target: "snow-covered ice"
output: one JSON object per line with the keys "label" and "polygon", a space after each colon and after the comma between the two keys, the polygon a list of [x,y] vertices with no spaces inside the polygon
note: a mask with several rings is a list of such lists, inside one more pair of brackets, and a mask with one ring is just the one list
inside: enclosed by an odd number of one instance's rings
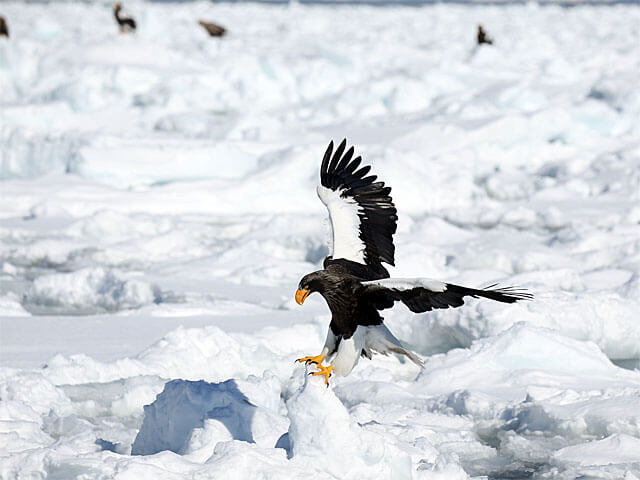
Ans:
{"label": "snow-covered ice", "polygon": [[[214,478],[572,479],[585,478],[636,480],[640,478],[640,89],[640,8],[637,4],[560,6],[435,4],[418,6],[325,5],[130,1],[126,6],[140,25],[136,35],[119,35],[107,2],[0,3],[12,37],[0,41],[0,478],[157,479]],[[321,351],[329,318],[325,303],[315,294],[300,308],[293,299],[300,277],[320,266],[330,237],[326,211],[315,193],[321,156],[329,141],[346,138],[391,188],[399,214],[395,276],[432,278],[472,287],[519,285],[534,293],[535,301],[508,305],[472,299],[459,309],[414,315],[402,306],[384,312],[387,327],[425,360],[424,369],[393,356],[363,359],[348,377],[333,379],[329,388],[294,359]],[[212,40],[196,23],[199,18],[224,24],[230,36]],[[481,22],[496,42],[493,47],[474,47],[475,27]]]}

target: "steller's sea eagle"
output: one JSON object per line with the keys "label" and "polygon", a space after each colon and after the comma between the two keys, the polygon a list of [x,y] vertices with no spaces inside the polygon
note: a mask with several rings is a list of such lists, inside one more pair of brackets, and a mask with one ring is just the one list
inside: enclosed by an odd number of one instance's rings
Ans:
{"label": "steller's sea eagle", "polygon": [[483,25],[479,25],[478,24],[476,40],[477,38],[477,45],[488,44],[488,45],[492,45],[493,44],[493,40],[492,39],[484,29]]}
{"label": "steller's sea eagle", "polygon": [[113,5],[114,16],[120,28],[120,33],[125,33],[134,32],[136,29],[136,23],[134,19],[128,14],[123,11],[122,6],[119,2],[115,2]]}
{"label": "steller's sea eagle", "polygon": [[9,32],[7,24],[4,18],[5,17],[0,16],[0,36],[4,36],[9,37]]}
{"label": "steller's sea eagle", "polygon": [[201,20],[197,21],[207,32],[211,37],[220,37],[226,35],[226,29],[223,27],[214,23]]}
{"label": "steller's sea eagle", "polygon": [[[362,157],[353,158],[354,148],[346,149],[346,139],[335,149],[332,141],[325,152],[320,171],[320,184],[317,189],[318,196],[328,209],[332,228],[333,244],[332,254],[325,258],[322,270],[307,274],[300,280],[295,298],[301,306],[309,294],[319,292],[328,304],[332,317],[324,347],[319,355],[300,358],[299,362],[314,363],[319,369],[311,375],[324,375],[326,384],[331,374],[348,375],[363,355],[371,360],[373,352],[385,354],[394,353],[404,355],[421,367],[423,363],[414,353],[406,349],[383,324],[383,319],[379,311],[392,307],[396,301],[401,301],[413,312],[418,313],[463,305],[465,296],[486,298],[506,303],[533,298],[531,294],[515,287],[475,289],[424,278],[391,278],[382,263],[394,265],[394,251],[393,236],[396,231],[397,211],[390,195],[391,189],[373,175],[369,175],[370,166],[360,167]],[[322,360],[331,360],[331,365],[323,366]]]}

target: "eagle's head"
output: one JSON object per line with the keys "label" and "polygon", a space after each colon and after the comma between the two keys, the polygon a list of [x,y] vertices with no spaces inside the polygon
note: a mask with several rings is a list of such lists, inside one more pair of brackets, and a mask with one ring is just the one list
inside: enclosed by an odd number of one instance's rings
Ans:
{"label": "eagle's head", "polygon": [[322,277],[319,272],[313,272],[306,275],[300,280],[296,294],[296,302],[300,305],[302,305],[307,297],[309,295],[314,292],[322,292],[324,288],[324,283]]}

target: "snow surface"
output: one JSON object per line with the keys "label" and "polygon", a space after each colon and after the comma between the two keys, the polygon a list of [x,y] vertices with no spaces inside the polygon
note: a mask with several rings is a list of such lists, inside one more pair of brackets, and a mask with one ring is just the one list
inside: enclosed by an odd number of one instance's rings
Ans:
{"label": "snow surface", "polygon": [[[640,10],[638,5],[557,7],[535,5],[473,6],[442,4],[408,7],[137,2],[126,5],[140,25],[136,35],[118,35],[108,3],[0,3],[12,35],[0,45],[0,478],[119,479],[254,478],[575,479],[640,479]],[[326,210],[315,194],[321,157],[329,141],[347,138],[392,190],[399,213],[395,276],[433,278],[470,287],[519,285],[535,293],[535,301],[509,305],[471,299],[462,308],[414,315],[402,306],[384,312],[387,327],[426,361],[423,369],[394,357],[364,358],[347,378],[333,378],[329,389],[294,359],[321,351],[330,315],[319,295],[298,306],[293,296],[301,276],[320,267],[330,236]],[[201,18],[219,22],[230,30],[227,39],[212,39],[195,23]],[[497,40],[493,47],[475,48],[474,37],[478,22]]]}

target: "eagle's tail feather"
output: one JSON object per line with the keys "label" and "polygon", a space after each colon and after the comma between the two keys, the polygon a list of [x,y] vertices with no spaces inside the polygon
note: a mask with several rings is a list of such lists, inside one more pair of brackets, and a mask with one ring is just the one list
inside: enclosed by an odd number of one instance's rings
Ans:
{"label": "eagle's tail feather", "polygon": [[370,351],[375,351],[382,354],[387,355],[390,353],[394,353],[406,356],[408,358],[420,368],[424,365],[423,361],[414,353],[407,349],[402,344],[387,328],[383,323],[370,328],[366,337],[365,349],[370,355]]}

